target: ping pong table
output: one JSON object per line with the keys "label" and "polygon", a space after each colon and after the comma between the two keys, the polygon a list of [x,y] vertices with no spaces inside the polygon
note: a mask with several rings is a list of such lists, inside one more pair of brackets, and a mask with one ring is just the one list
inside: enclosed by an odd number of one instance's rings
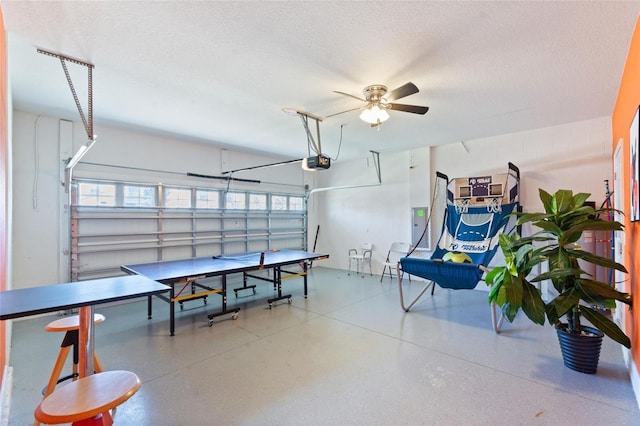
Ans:
{"label": "ping pong table", "polygon": [[[243,286],[234,289],[237,298],[238,291],[252,289],[255,295],[255,285],[247,285],[248,277],[271,282],[277,291],[277,296],[267,300],[270,309],[276,301],[287,299],[290,304],[292,294],[282,294],[282,280],[297,277],[304,277],[304,297],[307,298],[307,276],[308,264],[314,260],[327,259],[329,255],[296,250],[269,250],[267,251],[165,261],[121,266],[121,270],[129,274],[141,275],[169,286],[171,294],[168,298],[160,294],[155,295],[169,304],[170,314],[170,333],[172,337],[175,333],[175,303],[178,302],[181,308],[185,301],[196,299],[204,299],[205,305],[209,294],[219,294],[222,298],[222,306],[220,311],[208,314],[209,326],[213,324],[214,317],[230,314],[236,319],[240,309],[237,307],[227,308],[227,275],[243,273]],[[211,277],[221,277],[221,283],[218,288],[197,281]],[[152,317],[152,296],[148,296],[148,318]],[[301,271],[290,271],[283,268],[297,264],[301,265]],[[272,271],[269,275],[257,274],[260,270]]]}
{"label": "ping pong table", "polygon": [[86,281],[82,281],[19,289],[7,290],[0,293],[0,320],[7,320],[45,313],[78,308],[80,317],[79,324],[78,360],[80,377],[93,374],[94,322],[94,305],[130,299],[169,291],[170,287],[154,281],[143,276],[120,276]]}

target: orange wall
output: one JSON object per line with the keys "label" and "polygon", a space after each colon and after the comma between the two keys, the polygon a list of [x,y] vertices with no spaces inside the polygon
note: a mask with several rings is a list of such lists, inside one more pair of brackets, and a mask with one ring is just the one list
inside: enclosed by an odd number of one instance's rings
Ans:
{"label": "orange wall", "polygon": [[[612,118],[613,146],[611,152],[615,152],[618,141],[623,138],[623,176],[624,194],[630,194],[630,165],[629,129],[637,109],[640,104],[640,27],[637,19],[621,81],[618,96]],[[625,311],[625,320],[626,330],[632,341],[632,357],[640,368],[640,260],[635,258],[632,253],[640,253],[640,222],[630,222],[630,203],[629,196],[625,195],[623,202],[625,217],[625,243],[624,264],[629,272],[625,290],[633,295],[633,312]]]}
{"label": "orange wall", "polygon": [[[8,228],[7,213],[7,137],[8,133],[7,122],[7,84],[6,61],[6,43],[4,23],[1,7],[0,10],[0,291],[6,290],[7,264],[7,232]],[[0,385],[2,380],[4,370],[6,363],[6,326],[4,321],[0,321]]]}

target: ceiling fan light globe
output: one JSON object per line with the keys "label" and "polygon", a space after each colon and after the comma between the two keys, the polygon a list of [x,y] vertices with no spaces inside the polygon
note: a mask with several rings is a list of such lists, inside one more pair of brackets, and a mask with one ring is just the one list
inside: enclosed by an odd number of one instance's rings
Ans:
{"label": "ceiling fan light globe", "polygon": [[389,117],[389,115],[386,110],[382,109],[380,109],[378,115],[378,120],[379,122],[383,122],[387,120]]}
{"label": "ceiling fan light globe", "polygon": [[385,109],[381,109],[378,105],[374,105],[362,111],[360,118],[364,121],[370,124],[376,124],[381,123],[385,121],[389,118],[389,115]]}
{"label": "ceiling fan light globe", "polygon": [[374,120],[373,115],[370,109],[364,109],[360,115],[360,119],[366,122],[371,124],[375,123],[375,118]]}

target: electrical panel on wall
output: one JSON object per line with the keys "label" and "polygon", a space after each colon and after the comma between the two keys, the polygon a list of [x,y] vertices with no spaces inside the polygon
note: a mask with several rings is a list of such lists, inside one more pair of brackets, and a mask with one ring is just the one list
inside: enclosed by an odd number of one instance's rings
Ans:
{"label": "electrical panel on wall", "polygon": [[412,246],[425,250],[430,250],[430,238],[431,240],[430,231],[427,229],[428,225],[428,207],[414,207],[412,210]]}

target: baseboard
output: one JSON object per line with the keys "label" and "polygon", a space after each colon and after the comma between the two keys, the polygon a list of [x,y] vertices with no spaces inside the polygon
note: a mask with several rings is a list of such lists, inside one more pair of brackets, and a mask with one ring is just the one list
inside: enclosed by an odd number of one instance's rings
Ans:
{"label": "baseboard", "polygon": [[625,364],[628,370],[633,391],[635,395],[638,406],[640,409],[640,374],[638,373],[638,369],[631,355],[631,351],[623,347],[622,348],[623,356]]}
{"label": "baseboard", "polygon": [[0,426],[7,426],[9,423],[9,417],[11,400],[12,388],[12,375],[13,369],[9,366],[5,366],[5,369],[3,375],[2,385],[0,389]]}

